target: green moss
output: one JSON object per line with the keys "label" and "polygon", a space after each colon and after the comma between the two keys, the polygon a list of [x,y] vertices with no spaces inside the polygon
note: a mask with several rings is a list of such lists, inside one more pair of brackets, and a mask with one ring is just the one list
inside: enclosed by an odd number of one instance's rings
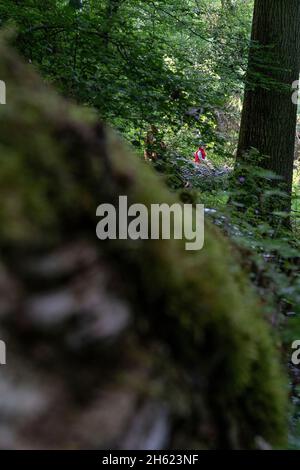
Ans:
{"label": "green moss", "polygon": [[[286,435],[286,392],[279,361],[268,326],[263,319],[254,295],[246,283],[226,241],[214,227],[206,223],[205,247],[199,252],[186,252],[182,241],[166,240],[133,242],[129,240],[105,242],[98,242],[99,250],[118,271],[124,280],[122,291],[128,297],[136,316],[136,332],[152,338],[164,344],[178,370],[184,371],[182,379],[188,398],[188,405],[194,428],[193,442],[200,443],[205,441],[205,432],[199,429],[205,407],[215,434],[209,445],[234,448],[254,448],[256,436],[260,436],[277,446],[284,443]],[[0,106],[0,184],[2,188],[0,216],[0,245],[10,250],[46,249],[62,240],[84,235],[96,241],[96,207],[103,202],[115,202],[119,195],[127,194],[130,202],[142,202],[148,206],[152,203],[176,202],[175,196],[168,192],[159,179],[146,165],[128,151],[112,132],[98,123],[94,115],[65,102],[42,84],[33,71],[22,64],[8,47],[0,45],[0,78],[7,83],[7,106]],[[201,399],[202,407],[198,406],[197,394]]]}

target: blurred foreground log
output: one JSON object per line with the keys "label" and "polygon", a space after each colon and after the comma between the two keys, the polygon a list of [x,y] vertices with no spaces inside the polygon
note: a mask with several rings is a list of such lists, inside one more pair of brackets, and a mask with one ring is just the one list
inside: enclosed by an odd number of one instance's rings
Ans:
{"label": "blurred foreground log", "polygon": [[129,203],[173,203],[175,199],[146,165],[128,152],[125,146],[89,112],[84,111],[66,102],[46,87],[31,69],[24,65],[6,45],[0,48],[0,78],[7,84],[7,105],[0,107],[0,182],[1,186],[0,241],[2,260],[0,274],[0,338],[7,343],[7,365],[0,367],[0,447],[5,448],[131,448],[148,449],[171,448],[255,448],[265,441],[278,446],[285,440],[285,387],[281,376],[279,362],[267,326],[261,316],[255,299],[233,259],[226,241],[214,228],[207,224],[205,246],[201,252],[186,252],[182,241],[99,241],[96,237],[96,207],[103,202],[117,203],[118,195],[128,195]]}

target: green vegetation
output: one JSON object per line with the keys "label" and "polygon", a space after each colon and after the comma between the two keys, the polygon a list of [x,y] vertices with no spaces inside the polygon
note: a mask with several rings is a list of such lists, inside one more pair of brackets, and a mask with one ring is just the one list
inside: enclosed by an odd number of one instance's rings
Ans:
{"label": "green vegetation", "polygon": [[[254,1],[185,0],[164,1],[120,0],[49,1],[24,0],[21,6],[13,0],[0,1],[0,25],[9,30],[10,41],[30,67],[25,66],[5,44],[0,49],[0,79],[7,83],[8,105],[0,108],[1,187],[0,244],[9,266],[17,253],[22,258],[26,252],[44,252],[62,244],[71,237],[93,240],[95,236],[95,209],[102,202],[115,202],[119,194],[128,194],[129,201],[147,204],[177,201],[206,204],[205,249],[197,253],[185,253],[182,241],[108,241],[98,247],[99,253],[122,280],[116,291],[127,300],[134,315],[134,325],[128,334],[138,337],[137,356],[144,340],[159,342],[157,361],[162,363],[166,377],[158,394],[171,402],[174,422],[183,424],[185,437],[178,441],[195,448],[254,448],[266,446],[300,448],[300,393],[293,366],[288,372],[292,342],[300,337],[299,222],[300,206],[298,154],[295,159],[292,195],[287,192],[284,155],[266,155],[263,148],[246,139],[238,144],[245,82],[246,96],[243,113],[247,115],[247,131],[253,124],[248,94],[275,93],[278,100],[283,99],[287,83],[257,40],[249,42]],[[210,166],[204,169],[193,163],[193,154],[201,141],[205,144]],[[288,381],[292,383],[292,403],[288,409]],[[284,140],[284,132],[274,140],[274,149]],[[265,101],[275,115],[267,94]],[[256,60],[250,62],[254,49]],[[61,95],[74,102],[68,104]],[[287,444],[288,423],[290,440]]]}

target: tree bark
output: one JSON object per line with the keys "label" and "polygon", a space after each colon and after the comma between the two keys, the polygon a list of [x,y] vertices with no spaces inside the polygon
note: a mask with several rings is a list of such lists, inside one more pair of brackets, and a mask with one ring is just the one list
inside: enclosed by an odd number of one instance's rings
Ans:
{"label": "tree bark", "polygon": [[256,0],[255,2],[249,62],[237,155],[237,162],[243,161],[245,153],[254,148],[258,150],[263,157],[259,165],[281,176],[286,184],[287,191],[291,195],[292,183],[297,107],[292,101],[291,84],[299,78],[300,56],[300,2],[296,0]]}

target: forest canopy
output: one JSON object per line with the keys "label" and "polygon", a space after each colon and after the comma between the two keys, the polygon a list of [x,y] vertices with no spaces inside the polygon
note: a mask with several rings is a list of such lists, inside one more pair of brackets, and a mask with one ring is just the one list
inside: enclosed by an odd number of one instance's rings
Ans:
{"label": "forest canopy", "polygon": [[[186,139],[182,129],[197,129],[211,148],[215,148],[217,153],[224,154],[229,144],[227,137],[217,130],[218,122],[217,112],[223,112],[233,107],[234,112],[238,112],[238,103],[242,90],[242,78],[246,68],[251,20],[252,2],[235,2],[234,8],[229,4],[217,1],[191,1],[183,2],[113,0],[109,2],[94,0],[83,2],[46,1],[42,2],[26,0],[21,7],[13,0],[9,0],[0,5],[0,18],[3,25],[17,26],[17,45],[22,54],[42,72],[45,78],[65,94],[74,98],[83,104],[95,107],[102,118],[119,130],[128,140],[139,148],[143,146],[144,134],[152,124],[171,140],[181,131],[181,139]],[[198,121],[187,113],[193,108],[201,108]]]}

